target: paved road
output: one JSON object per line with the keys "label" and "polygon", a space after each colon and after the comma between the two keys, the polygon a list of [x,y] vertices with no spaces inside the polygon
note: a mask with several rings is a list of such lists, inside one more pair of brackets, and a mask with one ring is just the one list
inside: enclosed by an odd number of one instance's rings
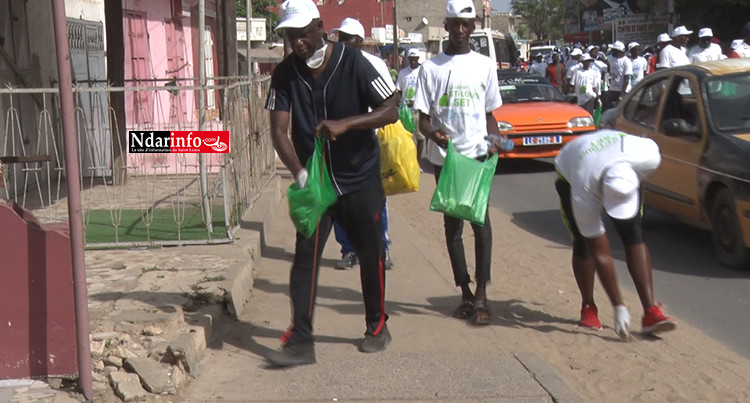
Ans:
{"label": "paved road", "polygon": [[[645,235],[651,251],[654,270],[655,297],[665,305],[666,312],[699,328],[744,356],[750,358],[750,345],[745,340],[750,327],[750,272],[730,270],[719,265],[712,249],[710,234],[669,218],[663,214],[647,209]],[[553,186],[555,175],[552,160],[513,161],[501,160],[493,186],[491,204],[513,216],[513,222],[520,227],[546,238],[564,244],[569,244],[569,237],[559,217],[557,196]],[[613,250],[621,284],[631,292],[635,292],[624,262],[624,252],[615,235]],[[607,300],[600,286],[597,290],[598,301]],[[630,312],[640,312],[634,308]]]}

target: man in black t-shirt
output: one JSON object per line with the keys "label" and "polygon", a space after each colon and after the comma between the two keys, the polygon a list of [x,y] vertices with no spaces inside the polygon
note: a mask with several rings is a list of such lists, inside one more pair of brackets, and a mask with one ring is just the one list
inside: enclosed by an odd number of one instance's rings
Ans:
{"label": "man in black t-shirt", "polygon": [[[304,164],[314,151],[314,136],[319,135],[327,138],[325,155],[329,176],[338,196],[338,201],[322,217],[315,235],[309,239],[297,232],[294,261],[290,277],[290,294],[292,301],[293,323],[284,338],[285,344],[281,350],[271,352],[267,357],[271,364],[278,366],[291,366],[315,363],[312,320],[320,259],[334,218],[343,226],[359,258],[365,311],[366,333],[360,348],[361,352],[376,352],[384,350],[391,339],[386,323],[388,316],[384,311],[385,278],[381,215],[385,195],[380,180],[380,161],[378,141],[372,129],[392,123],[398,119],[397,99],[384,80],[359,51],[337,43],[327,43],[324,39],[323,21],[313,0],[286,0],[280,7],[281,21],[277,28],[294,51],[275,68],[266,107],[270,112],[271,134],[274,148],[301,188],[306,185],[307,175]],[[287,134],[291,121],[291,142]]]}

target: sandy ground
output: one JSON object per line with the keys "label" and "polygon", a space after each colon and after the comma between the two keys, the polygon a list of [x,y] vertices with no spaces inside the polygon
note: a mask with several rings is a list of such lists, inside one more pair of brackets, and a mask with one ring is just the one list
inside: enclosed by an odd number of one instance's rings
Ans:
{"label": "sandy ground", "polygon": [[[634,342],[622,342],[613,331],[613,312],[603,289],[597,281],[595,295],[604,329],[598,332],[577,327],[580,299],[570,264],[571,251],[568,245],[557,244],[518,228],[504,212],[491,208],[490,212],[493,228],[493,281],[488,290],[494,315],[493,324],[499,324],[500,348],[509,351],[525,350],[534,352],[548,363],[580,395],[591,402],[602,401],[620,402],[637,401],[750,401],[750,362],[700,331],[679,321],[675,331],[662,334],[661,338],[640,336],[640,320],[643,313],[637,295],[623,290],[625,301],[633,318]],[[401,235],[398,226],[407,225],[422,236],[421,241],[436,253],[434,260],[442,263],[449,274],[450,268],[443,233],[441,215],[426,211],[434,188],[434,180],[431,174],[424,173],[418,193],[389,197],[389,210],[392,227],[393,250],[398,248]],[[470,228],[465,226],[464,235],[469,265],[473,267],[473,240]],[[398,260],[397,267],[408,267],[409,261]],[[632,279],[620,277],[621,284]],[[563,225],[559,220],[548,225]],[[664,306],[665,313],[669,316],[669,306]],[[659,292],[655,290],[657,301]]]}
{"label": "sandy ground", "polygon": [[[635,340],[623,343],[613,331],[613,311],[599,283],[595,291],[604,328],[598,332],[578,327],[580,299],[570,265],[571,247],[540,237],[517,226],[505,212],[490,208],[493,231],[493,280],[488,290],[493,317],[490,326],[477,328],[449,316],[460,299],[460,291],[454,286],[445,244],[441,214],[429,211],[429,203],[435,186],[432,174],[424,173],[419,192],[388,197],[392,255],[396,267],[387,273],[386,304],[393,341],[385,352],[371,355],[355,352],[363,333],[361,297],[357,272],[331,269],[340,254],[332,235],[324,249],[315,317],[317,364],[283,371],[268,370],[262,357],[279,346],[279,337],[289,323],[288,275],[294,248],[293,227],[286,213],[287,201],[282,197],[278,216],[271,223],[262,264],[256,271],[253,297],[239,321],[229,323],[220,347],[211,349],[202,362],[202,373],[176,401],[335,401],[503,401],[550,401],[550,397],[512,356],[529,352],[542,360],[573,392],[588,402],[745,402],[750,401],[750,361],[677,318],[677,329],[658,338],[638,336],[642,311],[637,296],[623,289],[624,298],[634,320]],[[473,238],[468,224],[463,231],[470,271],[473,275]],[[292,181],[288,175],[282,177],[282,192]],[[544,225],[563,226],[556,216]],[[632,280],[620,277],[621,284]]]}

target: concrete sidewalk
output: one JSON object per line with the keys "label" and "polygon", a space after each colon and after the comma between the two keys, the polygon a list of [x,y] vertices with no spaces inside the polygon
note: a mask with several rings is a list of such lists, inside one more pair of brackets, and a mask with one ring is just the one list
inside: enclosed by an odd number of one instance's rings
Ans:
{"label": "concrete sidewalk", "polygon": [[[476,328],[449,315],[460,299],[448,265],[442,232],[432,228],[441,218],[427,209],[434,185],[433,175],[423,175],[421,192],[388,198],[394,270],[387,272],[386,308],[393,341],[383,354],[361,354],[356,349],[365,332],[358,270],[336,271],[332,266],[339,257],[338,246],[331,235],[323,256],[315,321],[317,365],[281,370],[269,369],[263,358],[268,351],[279,347],[278,339],[289,323],[288,275],[294,248],[294,229],[288,217],[285,190],[292,178],[282,167],[244,218],[235,244],[136,250],[86,252],[96,402],[137,401],[163,402],[254,401],[433,401],[494,401],[555,402],[582,401],[534,351],[508,350],[495,326]],[[0,382],[0,402],[67,402],[81,400],[81,396],[64,389],[55,390],[45,383]],[[413,222],[430,223],[430,227],[421,227]],[[467,249],[471,267],[474,259]]]}
{"label": "concrete sidewalk", "polygon": [[[475,327],[450,316],[460,299],[447,260],[442,231],[439,235],[411,225],[403,217],[419,218],[431,223],[442,222],[440,216],[427,209],[434,185],[433,175],[423,175],[421,192],[389,198],[390,234],[394,238],[391,253],[396,268],[387,272],[386,304],[393,341],[384,353],[362,354],[356,349],[364,334],[364,316],[358,270],[335,270],[332,265],[340,258],[339,247],[331,235],[324,251],[321,267],[315,319],[317,364],[281,370],[268,367],[263,357],[271,350],[280,347],[279,338],[290,322],[288,279],[294,248],[294,230],[286,210],[286,199],[281,201],[277,217],[266,227],[262,261],[256,269],[252,300],[238,321],[224,326],[225,332],[215,349],[210,349],[201,365],[204,372],[193,382],[181,398],[189,402],[234,401],[482,401],[563,402],[582,401],[534,351],[508,351],[495,326]],[[285,189],[291,181],[290,175],[284,175],[281,188]]]}

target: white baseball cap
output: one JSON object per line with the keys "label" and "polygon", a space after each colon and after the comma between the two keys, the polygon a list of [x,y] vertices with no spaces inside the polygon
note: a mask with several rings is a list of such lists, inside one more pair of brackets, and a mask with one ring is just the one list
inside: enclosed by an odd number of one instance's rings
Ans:
{"label": "white baseball cap", "polygon": [[657,38],[657,42],[661,43],[666,42],[670,42],[671,40],[671,39],[667,33],[661,33],[663,34],[659,34]]}
{"label": "white baseball cap", "polygon": [[625,45],[620,41],[616,41],[610,45],[610,48],[615,50],[624,51],[625,49]]}
{"label": "white baseball cap", "polygon": [[365,31],[363,25],[356,19],[347,17],[341,22],[341,26],[337,28],[332,29],[331,33],[340,32],[354,36],[358,36],[363,39],[365,38]]}
{"label": "white baseball cap", "polygon": [[307,26],[315,19],[320,17],[319,11],[315,3],[311,0],[285,0],[280,7],[280,17],[281,21],[275,29],[278,30],[286,28],[302,28]]}
{"label": "white baseball cap", "polygon": [[583,53],[580,48],[574,48],[570,53],[571,56],[583,55],[581,54]]}
{"label": "white baseball cap", "polygon": [[640,181],[637,174],[629,163],[625,162],[618,162],[607,169],[602,178],[602,198],[603,206],[608,215],[616,219],[623,220],[632,218],[637,214],[640,207],[639,198],[639,191]]}
{"label": "white baseball cap", "polygon": [[419,54],[416,48],[412,48],[407,51],[407,57],[419,57]]}
{"label": "white baseball cap", "polygon": [[629,51],[636,47],[638,47],[641,45],[637,42],[630,42],[628,45],[628,49]]}
{"label": "white baseball cap", "polygon": [[713,33],[711,28],[703,28],[699,30],[698,36],[699,38],[708,37],[713,37]]}
{"label": "white baseball cap", "polygon": [[582,55],[579,61],[582,62],[589,61],[593,60],[593,59],[590,54],[586,53]]}
{"label": "white baseball cap", "polygon": [[447,5],[446,14],[446,18],[459,18],[472,19],[476,18],[476,11],[472,0],[448,0]]}
{"label": "white baseball cap", "polygon": [[599,47],[598,45],[590,45],[585,49],[586,53],[590,53],[592,51],[590,50],[597,49],[598,51]]}
{"label": "white baseball cap", "polygon": [[684,26],[679,26],[674,29],[672,33],[672,38],[679,36],[688,35],[692,34],[694,32],[689,30],[683,25]]}

